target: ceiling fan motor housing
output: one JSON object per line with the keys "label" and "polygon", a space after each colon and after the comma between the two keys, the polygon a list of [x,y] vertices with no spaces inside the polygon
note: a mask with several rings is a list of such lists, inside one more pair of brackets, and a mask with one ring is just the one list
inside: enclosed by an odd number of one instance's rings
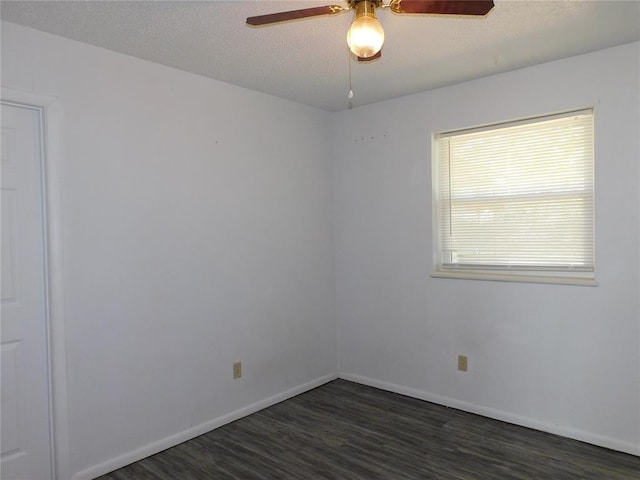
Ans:
{"label": "ceiling fan motor housing", "polygon": [[380,0],[349,0],[349,2],[350,8],[355,9],[358,4],[363,4],[367,3],[369,8],[373,11],[373,7],[381,7],[384,1]]}

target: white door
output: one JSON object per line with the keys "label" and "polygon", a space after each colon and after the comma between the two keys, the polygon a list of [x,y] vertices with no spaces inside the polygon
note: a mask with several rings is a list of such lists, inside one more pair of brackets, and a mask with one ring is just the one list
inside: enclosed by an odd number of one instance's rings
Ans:
{"label": "white door", "polygon": [[51,478],[51,444],[49,415],[48,348],[46,320],[43,217],[41,179],[41,135],[39,110],[2,103],[1,111],[1,340],[0,477],[4,480],[47,480]]}

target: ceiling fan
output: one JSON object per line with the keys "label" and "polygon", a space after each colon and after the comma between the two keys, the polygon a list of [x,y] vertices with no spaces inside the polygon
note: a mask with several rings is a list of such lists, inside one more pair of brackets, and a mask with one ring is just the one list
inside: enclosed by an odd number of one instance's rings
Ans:
{"label": "ceiling fan", "polygon": [[321,6],[257,16],[247,18],[246,23],[252,26],[260,26],[292,20],[325,15],[331,15],[350,10],[355,10],[355,16],[347,34],[347,43],[352,53],[361,61],[368,61],[381,57],[381,50],[384,39],[384,32],[380,23],[377,19],[375,12],[375,8],[389,8],[392,12],[400,14],[470,15],[482,16],[487,14],[494,6],[493,0],[391,0],[389,4],[384,4],[382,0],[348,0],[348,6],[333,5]]}

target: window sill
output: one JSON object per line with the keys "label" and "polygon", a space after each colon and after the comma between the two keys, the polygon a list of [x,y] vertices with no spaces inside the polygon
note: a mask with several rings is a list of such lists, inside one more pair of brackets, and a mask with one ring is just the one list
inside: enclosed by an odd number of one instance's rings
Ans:
{"label": "window sill", "polygon": [[442,278],[472,280],[478,280],[508,282],[523,283],[554,284],[580,286],[599,286],[594,277],[585,277],[547,274],[532,274],[528,272],[520,272],[506,273],[491,271],[470,271],[435,271],[430,275],[435,278]]}

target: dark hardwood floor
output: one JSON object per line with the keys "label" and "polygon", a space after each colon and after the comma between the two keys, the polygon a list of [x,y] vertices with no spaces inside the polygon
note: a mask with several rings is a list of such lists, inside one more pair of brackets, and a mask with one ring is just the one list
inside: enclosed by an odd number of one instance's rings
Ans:
{"label": "dark hardwood floor", "polygon": [[640,480],[640,458],[452,409],[342,380],[337,380],[244,418],[160,453],[101,477],[101,480],[157,479],[166,480],[236,479],[241,480],[266,479],[406,480],[413,479],[466,480],[553,479]]}

